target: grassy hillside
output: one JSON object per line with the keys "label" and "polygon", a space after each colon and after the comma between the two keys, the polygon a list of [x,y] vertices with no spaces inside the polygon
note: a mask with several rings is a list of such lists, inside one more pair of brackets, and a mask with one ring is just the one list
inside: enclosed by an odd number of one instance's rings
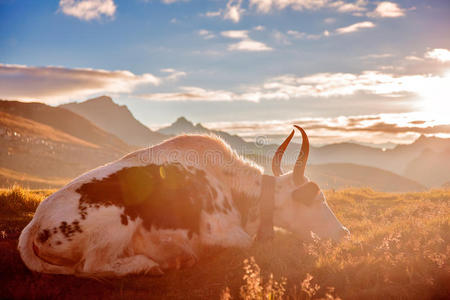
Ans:
{"label": "grassy hillside", "polygon": [[450,199],[450,189],[445,189],[416,193],[378,193],[368,189],[349,189],[327,192],[328,201],[336,214],[352,233],[352,238],[336,246],[327,241],[302,242],[287,232],[277,231],[274,242],[256,243],[249,249],[207,249],[199,263],[192,268],[170,272],[161,277],[131,276],[119,279],[110,279],[100,282],[92,280],[67,276],[42,275],[29,272],[22,263],[16,250],[18,234],[30,219],[38,203],[52,192],[37,190],[32,191],[16,188],[0,191],[0,295],[5,298],[88,299],[106,298],[117,299],[154,299],[166,298],[185,299],[215,299],[231,297],[236,300],[243,296],[247,299],[271,299],[279,297],[294,299],[310,299],[339,297],[345,299],[448,299],[450,295]]}
{"label": "grassy hillside", "polygon": [[8,169],[0,167],[0,187],[5,186],[12,186],[18,184],[24,187],[29,188],[37,189],[42,188],[55,188],[60,187],[68,183],[71,180],[67,178],[57,178],[47,177],[47,178],[35,176],[25,173],[23,173]]}
{"label": "grassy hillside", "polygon": [[15,101],[8,101],[0,100],[0,111],[46,125],[72,136],[90,143],[115,151],[125,153],[130,151],[131,147],[117,137],[99,128],[86,119],[70,111],[63,108],[49,106],[45,104],[36,102],[30,103]]}
{"label": "grassy hillside", "polygon": [[0,101],[0,187],[7,187],[13,184],[20,184],[27,187],[38,188],[51,188],[61,186],[73,178],[93,168],[115,160],[134,149],[115,136],[102,130],[89,121],[74,113],[61,108],[55,108],[39,103],[25,103],[14,101]]}

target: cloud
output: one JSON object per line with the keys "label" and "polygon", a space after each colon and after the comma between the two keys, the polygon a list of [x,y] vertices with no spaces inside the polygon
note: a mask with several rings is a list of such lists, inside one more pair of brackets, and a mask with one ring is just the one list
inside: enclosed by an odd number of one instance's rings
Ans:
{"label": "cloud", "polygon": [[229,0],[226,7],[224,14],[224,19],[228,19],[236,23],[240,21],[241,15],[245,10],[241,8],[242,2],[242,0]]}
{"label": "cloud", "polygon": [[377,54],[371,54],[360,57],[363,59],[380,59],[393,57],[393,54],[389,53],[381,53]]}
{"label": "cloud", "polygon": [[149,73],[137,75],[129,71],[120,70],[116,71],[110,71],[98,69],[84,69],[80,68],[72,69],[61,67],[48,66],[44,67],[35,67],[20,65],[16,65],[0,64],[0,83],[1,97],[8,99],[33,100],[39,99],[48,102],[55,102],[102,93],[129,93],[133,91],[136,86],[143,84],[158,85],[161,83],[161,79]]}
{"label": "cloud", "polygon": [[205,13],[199,14],[202,16],[211,18],[212,17],[222,17],[226,20],[230,20],[235,23],[239,22],[241,18],[241,16],[245,11],[246,10],[241,7],[242,5],[242,0],[229,0],[227,3],[226,7],[224,9],[220,9],[217,11],[209,11]]}
{"label": "cloud", "polygon": [[169,75],[164,79],[171,80],[176,80],[180,78],[180,77],[184,77],[188,74],[187,73],[183,71],[179,71],[171,68],[167,68],[159,70],[164,73],[168,73]]}
{"label": "cloud", "polygon": [[232,30],[230,31],[225,31],[221,32],[222,36],[232,39],[241,39],[241,41],[229,45],[228,48],[229,51],[238,51],[253,52],[270,51],[274,49],[261,42],[256,41],[249,38],[249,34],[248,30]]}
{"label": "cloud", "polygon": [[253,8],[254,6],[258,12],[267,14],[273,10],[283,10],[289,8],[299,11],[308,10],[318,10],[324,8],[336,9],[337,11],[342,13],[357,12],[366,11],[367,0],[358,0],[351,3],[339,0],[338,1],[320,0],[249,0],[249,7]]}
{"label": "cloud", "polygon": [[300,39],[306,37],[307,35],[306,33],[297,31],[295,30],[289,30],[288,29],[287,34],[297,39]]}
{"label": "cloud", "polygon": [[257,102],[264,100],[293,100],[303,98],[319,98],[342,97],[360,94],[375,95],[387,98],[392,98],[405,97],[415,95],[425,95],[429,92],[430,87],[440,87],[446,84],[445,78],[436,76],[424,75],[414,75],[396,76],[388,73],[384,73],[376,71],[365,71],[359,74],[347,73],[321,73],[300,77],[292,75],[285,75],[272,78],[258,85],[246,87],[242,93],[220,90],[206,90],[199,87],[194,87],[182,88],[182,92],[151,94],[147,94],[144,98],[151,99],[168,100],[225,101],[230,101],[235,100]]}
{"label": "cloud", "polygon": [[237,39],[247,39],[248,37],[248,31],[246,30],[233,30],[229,31],[223,31],[222,30],[221,35],[228,38]]}
{"label": "cloud", "polygon": [[295,10],[315,10],[327,6],[328,2],[327,0],[249,0],[249,7],[256,7],[256,10],[261,13],[269,13],[273,9],[282,10],[288,7],[290,7]]}
{"label": "cloud", "polygon": [[275,96],[279,99],[293,99],[303,97],[335,97],[353,95],[359,93],[364,93],[389,97],[399,97],[406,96],[412,93],[421,93],[421,87],[426,86],[441,80],[441,78],[424,75],[397,76],[387,73],[383,73],[376,71],[365,71],[359,74],[347,73],[320,73],[302,77],[298,77],[291,75],[286,75],[274,78],[266,82],[263,87],[262,99],[267,98],[267,94],[271,97]]}
{"label": "cloud", "polygon": [[384,2],[379,2],[377,6],[373,12],[371,12],[367,13],[367,16],[375,18],[396,18],[405,16],[405,10],[399,7],[397,3],[390,2],[386,1],[382,1]]}
{"label": "cloud", "polygon": [[325,30],[321,33],[315,34],[309,34],[295,30],[288,30],[286,33],[287,35],[292,37],[295,39],[302,39],[313,40],[317,40],[323,37],[328,37],[332,34],[327,30]]}
{"label": "cloud", "polygon": [[205,39],[211,39],[216,37],[215,34],[207,30],[203,29],[202,29],[198,31],[198,34],[204,38]]}
{"label": "cloud", "polygon": [[181,92],[169,93],[159,93],[147,94],[139,95],[140,98],[148,100],[161,101],[218,101],[231,101],[236,98],[236,94],[228,91],[220,90],[209,90],[197,87],[186,86],[180,88]]}
{"label": "cloud", "polygon": [[[258,13],[267,14],[275,10],[282,10],[290,8],[290,9],[298,11],[311,10],[317,10],[326,8],[329,9],[334,10],[340,13],[351,13],[356,16],[363,16],[363,12],[367,11],[366,7],[369,1],[365,0],[357,0],[353,2],[348,2],[341,0],[334,1],[328,0],[249,0],[248,5],[248,9],[255,9]],[[228,19],[238,24],[246,10],[242,6],[242,0],[229,0],[227,3],[225,8],[218,11],[207,12],[202,16],[211,17],[223,16],[224,19]],[[327,18],[327,23],[329,24],[334,22],[334,18]]]}
{"label": "cloud", "polygon": [[279,31],[275,30],[274,29],[273,35],[274,39],[280,44],[285,45],[291,45],[291,43],[288,37],[289,36],[287,36]]}
{"label": "cloud", "polygon": [[430,50],[425,53],[425,57],[427,58],[436,60],[442,62],[450,62],[450,51],[446,49],[439,48],[435,48],[437,49]]}
{"label": "cloud", "polygon": [[367,1],[365,0],[357,0],[357,1],[353,3],[349,3],[342,1],[337,1],[329,3],[329,6],[332,7],[336,8],[338,12],[345,13],[358,12],[365,11],[366,9]]}
{"label": "cloud", "polygon": [[272,51],[273,49],[265,44],[261,42],[255,41],[250,39],[246,39],[241,41],[240,42],[229,45],[228,50],[231,51],[238,51],[255,52],[268,51]]}
{"label": "cloud", "polygon": [[412,55],[407,56],[405,58],[406,60],[415,61],[423,61],[423,58]]}
{"label": "cloud", "polygon": [[258,31],[264,31],[265,29],[265,27],[261,25],[260,25],[253,27],[253,30]]}
{"label": "cloud", "polygon": [[336,29],[336,33],[339,34],[346,34],[356,32],[366,28],[371,28],[375,27],[375,24],[369,21],[364,21],[366,22],[361,22],[353,24],[349,26]]}
{"label": "cloud", "polygon": [[220,16],[222,12],[220,10],[218,11],[210,11],[205,13],[204,16],[209,17],[216,17]]}
{"label": "cloud", "polygon": [[354,116],[343,116],[328,118],[303,118],[288,120],[250,121],[226,122],[215,122],[205,123],[206,127],[213,129],[223,130],[233,134],[237,134],[249,140],[253,140],[257,137],[266,136],[276,140],[275,143],[281,142],[285,138],[287,133],[291,130],[293,124],[299,124],[307,131],[312,143],[317,144],[327,144],[343,142],[352,142],[356,141],[369,144],[393,143],[411,143],[422,134],[441,136],[450,135],[450,125],[446,123],[432,120],[426,115],[422,113],[392,113],[390,114],[362,115]]}
{"label": "cloud", "polygon": [[172,4],[178,2],[187,2],[190,0],[163,0],[160,2],[163,2],[165,4]]}
{"label": "cloud", "polygon": [[60,9],[64,14],[69,15],[75,17],[79,19],[88,21],[94,19],[100,19],[101,16],[114,17],[116,10],[116,6],[113,0],[60,0],[59,5]]}
{"label": "cloud", "polygon": [[327,30],[325,30],[321,33],[315,34],[309,34],[302,32],[301,32],[294,30],[289,30],[285,33],[290,36],[296,39],[300,39],[317,40],[323,37],[328,37],[332,35],[332,33]]}

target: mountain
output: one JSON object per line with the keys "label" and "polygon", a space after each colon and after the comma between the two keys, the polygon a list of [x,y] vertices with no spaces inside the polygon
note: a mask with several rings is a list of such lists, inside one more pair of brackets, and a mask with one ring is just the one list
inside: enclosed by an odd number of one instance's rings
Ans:
{"label": "mountain", "polygon": [[97,98],[92,99],[79,103],[70,103],[61,105],[60,107],[71,111],[85,118],[104,130],[115,135],[130,145],[135,145],[141,147],[147,147],[159,143],[167,138],[167,136],[158,132],[154,132],[137,120],[134,117],[127,107],[123,105],[119,105],[113,102],[111,98],[107,96],[102,96]]}
{"label": "mountain", "polygon": [[211,130],[198,123],[195,125],[184,117],[179,117],[176,121],[169,126],[159,129],[158,132],[165,135],[195,134],[212,134],[218,136],[228,143],[229,145],[239,153],[242,153],[243,151],[253,149],[254,147],[253,143],[249,143],[240,137],[236,135],[232,135],[228,133],[223,131]]}
{"label": "mountain", "polygon": [[20,117],[53,127],[55,129],[63,132],[90,143],[116,151],[121,152],[127,152],[132,148],[114,135],[107,132],[99,128],[89,121],[77,114],[63,108],[49,106],[45,104],[34,102],[30,103],[15,101],[10,101],[0,100],[0,112],[8,113],[8,114]]}
{"label": "mountain", "polygon": [[[435,187],[439,186],[444,182],[450,180],[450,160],[447,155],[450,151],[450,139],[420,136],[415,142],[405,145],[399,145],[392,149],[384,151],[380,149],[349,143],[343,143],[327,145],[322,147],[311,147],[309,162],[313,164],[346,163],[378,168],[389,171],[421,183],[423,185],[430,187]],[[287,149],[284,161],[289,164],[294,164],[300,145],[292,143]]]}
{"label": "mountain", "polygon": [[433,187],[441,186],[450,181],[450,148],[445,151],[439,152],[426,148],[414,159],[409,163],[405,171],[405,175],[413,179],[424,183],[428,186]]}
{"label": "mountain", "polygon": [[[450,169],[446,163],[439,164],[439,160],[432,161],[428,160],[430,164],[412,166],[411,163],[417,159],[418,162],[423,161],[419,157],[424,150],[430,148],[438,152],[444,152],[450,149],[450,139],[421,136],[413,144],[399,145],[391,149],[386,150],[352,143],[342,143],[310,148],[309,163],[314,165],[333,164],[351,164],[363,167],[370,167],[390,172],[429,187],[435,187],[449,180]],[[199,123],[195,125],[184,117],[180,117],[169,126],[162,128],[157,132],[169,135],[176,135],[185,133],[214,134],[222,138],[228,143],[241,155],[270,161],[279,144],[270,144],[258,145],[254,142],[248,142],[238,136],[221,131],[210,130]],[[298,134],[287,148],[283,159],[284,165],[291,165],[295,163],[301,146]],[[267,173],[272,169],[268,165]],[[428,173],[434,173],[428,177]]]}
{"label": "mountain", "polygon": [[[170,136],[186,133],[191,134],[212,134],[221,137],[238,153],[254,160],[265,168],[267,173],[271,172],[271,159],[279,144],[260,144],[246,141],[240,137],[223,131],[208,129],[199,123],[195,124],[183,117],[178,118],[174,123],[155,132],[147,128],[136,120],[125,106],[119,106],[108,97],[100,97],[80,103],[73,103],[59,107],[53,107],[40,103],[26,103],[15,101],[0,101],[0,185],[13,182],[25,183],[30,186],[57,186],[90,169],[118,158],[136,148],[126,143],[110,132],[116,132],[136,144],[154,144]],[[430,187],[437,187],[450,181],[450,139],[433,138],[422,136],[412,144],[399,146],[385,151],[379,149],[351,143],[334,144],[321,147],[311,147],[308,174],[324,188],[337,188],[349,186],[365,186],[384,191],[415,191]],[[287,169],[291,169],[301,147],[298,134],[287,149],[282,163]],[[90,121],[81,115],[89,116]]]}
{"label": "mountain", "polygon": [[158,132],[167,135],[191,134],[208,134],[212,132],[212,131],[204,127],[199,123],[195,125],[190,121],[189,121],[184,117],[179,117],[176,121],[169,126],[168,127],[164,127],[158,130]]}
{"label": "mountain", "polygon": [[60,186],[71,179],[95,167],[117,159],[134,149],[115,136],[102,130],[89,121],[70,111],[60,108],[51,107],[40,103],[24,103],[16,101],[0,101],[0,186],[9,186],[15,182],[28,187],[55,187]]}
{"label": "mountain", "polygon": [[[427,189],[424,185],[400,175],[379,168],[371,167],[348,163],[338,163],[316,164],[308,163],[306,170],[306,175],[312,180],[319,184],[322,189],[336,189],[348,187],[369,187],[379,191],[394,192],[421,191]],[[271,158],[258,155],[248,155],[247,158],[262,166],[267,174],[271,174]],[[292,170],[293,164],[284,162],[283,165],[285,172]]]}
{"label": "mountain", "polygon": [[345,163],[335,164],[312,165],[308,167],[307,173],[313,181],[317,182],[323,189],[334,189],[346,187],[369,187],[377,191],[396,192],[404,192],[421,191],[426,190],[425,186],[415,181],[385,170],[377,168]]}

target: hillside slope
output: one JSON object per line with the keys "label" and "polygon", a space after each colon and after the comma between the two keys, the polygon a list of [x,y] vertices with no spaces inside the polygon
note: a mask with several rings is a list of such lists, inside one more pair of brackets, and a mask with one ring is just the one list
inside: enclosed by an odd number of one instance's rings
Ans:
{"label": "hillside slope", "polygon": [[115,135],[130,145],[145,147],[156,144],[167,138],[167,136],[158,132],[154,132],[137,120],[134,117],[127,107],[123,105],[119,105],[113,102],[111,98],[107,96],[103,96],[78,103],[70,103],[61,105],[60,107],[71,111],[87,119],[104,130]]}
{"label": "hillside slope", "polygon": [[444,185],[445,183],[450,181],[450,147],[448,150],[441,152],[434,151],[427,148],[419,155],[408,164],[405,172],[405,176],[406,176],[420,182],[424,182],[426,185],[435,187]]}
{"label": "hillside slope", "polygon": [[30,103],[15,101],[10,101],[0,100],[0,111],[13,115],[28,119],[36,122],[44,124],[66,133],[75,137],[102,147],[108,148],[114,151],[123,152],[127,152],[132,148],[117,137],[101,129],[86,119],[77,114],[65,109],[57,107],[52,107],[45,104],[36,102]]}
{"label": "hillside slope", "polygon": [[[49,107],[43,104],[35,103],[25,103],[0,101],[0,186],[7,187],[17,183],[28,187],[39,188],[56,187],[62,185],[71,179],[93,168],[119,158],[134,149],[116,137],[104,131],[85,119],[65,109]],[[55,123],[54,127],[49,125]]]}
{"label": "hillside slope", "polygon": [[388,171],[377,168],[345,163],[336,163],[332,164],[313,165],[309,166],[308,165],[307,174],[323,188],[328,189],[338,189],[348,187],[369,187],[377,191],[396,192],[409,192],[422,191],[426,190],[426,187],[412,180]]}
{"label": "hillside slope", "polygon": [[[339,189],[349,187],[368,187],[377,191],[396,192],[407,192],[422,191],[426,189],[425,186],[415,181],[389,171],[373,167],[347,163],[338,163],[316,164],[308,163],[306,170],[306,174],[311,180],[317,182],[322,189]],[[246,157],[264,168],[266,173],[271,174],[271,159],[265,157],[260,155],[249,155]],[[286,172],[292,170],[292,164],[284,161],[282,169]]]}

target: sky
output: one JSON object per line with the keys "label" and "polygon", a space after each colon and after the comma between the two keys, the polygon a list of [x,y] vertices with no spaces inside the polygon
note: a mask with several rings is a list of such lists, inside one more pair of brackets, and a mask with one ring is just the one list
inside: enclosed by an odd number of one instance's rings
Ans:
{"label": "sky", "polygon": [[422,134],[450,138],[450,0],[369,1],[365,0],[131,0],[62,0],[58,1],[0,0],[0,98],[44,102],[51,105],[84,100],[101,95],[109,95],[119,104],[127,105],[137,119],[154,129],[170,123],[180,116],[216,129],[222,129],[252,139],[261,136],[280,138],[288,134],[293,123],[306,127],[313,143],[318,145],[346,141],[384,145],[411,142]]}

